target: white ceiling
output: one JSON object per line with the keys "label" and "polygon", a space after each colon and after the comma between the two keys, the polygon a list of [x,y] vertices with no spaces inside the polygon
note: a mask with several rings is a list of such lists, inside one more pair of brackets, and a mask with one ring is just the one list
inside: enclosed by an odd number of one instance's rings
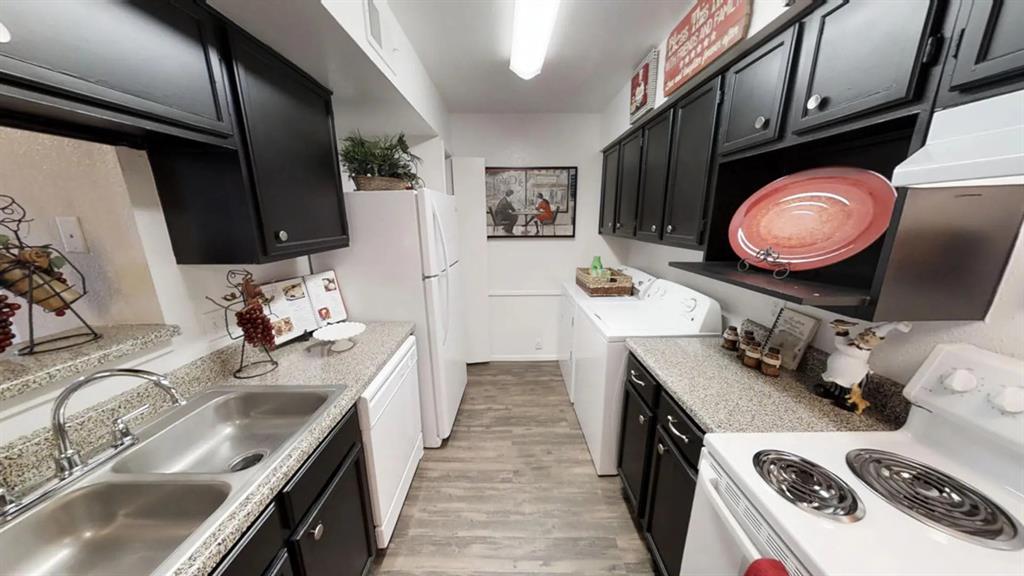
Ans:
{"label": "white ceiling", "polygon": [[513,9],[513,0],[388,0],[392,10],[442,96],[449,111],[455,113],[484,112],[601,112],[626,84],[633,69],[643,57],[676,23],[692,0],[562,0],[543,71],[531,80],[522,80],[508,69]]}

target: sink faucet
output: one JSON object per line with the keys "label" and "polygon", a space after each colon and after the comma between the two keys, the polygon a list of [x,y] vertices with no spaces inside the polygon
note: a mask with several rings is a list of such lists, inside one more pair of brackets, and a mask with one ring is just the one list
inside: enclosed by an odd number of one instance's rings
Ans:
{"label": "sink faucet", "polygon": [[52,430],[58,444],[58,452],[56,459],[57,475],[63,481],[76,473],[83,465],[79,451],[72,446],[66,428],[66,406],[71,396],[81,389],[99,381],[114,377],[133,377],[142,379],[152,384],[169,396],[175,406],[184,405],[185,401],[166,376],[145,370],[133,369],[115,369],[99,371],[76,379],[62,391],[55,401],[51,417]]}

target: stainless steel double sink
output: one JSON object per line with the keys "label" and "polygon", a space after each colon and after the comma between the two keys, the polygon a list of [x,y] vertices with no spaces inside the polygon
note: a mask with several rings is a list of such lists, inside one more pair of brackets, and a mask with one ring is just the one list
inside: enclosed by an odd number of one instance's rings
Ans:
{"label": "stainless steel double sink", "polygon": [[207,391],[138,432],[140,443],[72,483],[45,503],[0,527],[0,573],[19,575],[141,575],[166,572],[188,555],[223,520],[233,506],[282,458],[341,389],[321,387],[294,387],[248,386]]}

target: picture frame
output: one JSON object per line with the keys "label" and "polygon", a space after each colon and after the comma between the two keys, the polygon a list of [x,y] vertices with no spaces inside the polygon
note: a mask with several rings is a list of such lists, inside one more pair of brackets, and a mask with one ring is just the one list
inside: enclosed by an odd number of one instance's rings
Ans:
{"label": "picture frame", "polygon": [[634,70],[630,81],[629,112],[629,121],[631,125],[636,122],[654,107],[657,92],[658,72],[658,51],[656,47],[646,56]]}
{"label": "picture frame", "polygon": [[511,238],[575,238],[578,168],[574,166],[543,166],[539,167],[485,167],[485,204],[488,239]]}

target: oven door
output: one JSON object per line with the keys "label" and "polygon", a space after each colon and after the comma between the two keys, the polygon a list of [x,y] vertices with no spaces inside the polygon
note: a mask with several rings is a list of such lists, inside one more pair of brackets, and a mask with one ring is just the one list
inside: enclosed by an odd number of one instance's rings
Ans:
{"label": "oven door", "polygon": [[719,473],[711,463],[709,455],[705,451],[700,461],[697,486],[682,563],[681,576],[742,576],[746,569],[754,560],[763,557],[757,547],[734,517],[717,491],[720,480]]}

